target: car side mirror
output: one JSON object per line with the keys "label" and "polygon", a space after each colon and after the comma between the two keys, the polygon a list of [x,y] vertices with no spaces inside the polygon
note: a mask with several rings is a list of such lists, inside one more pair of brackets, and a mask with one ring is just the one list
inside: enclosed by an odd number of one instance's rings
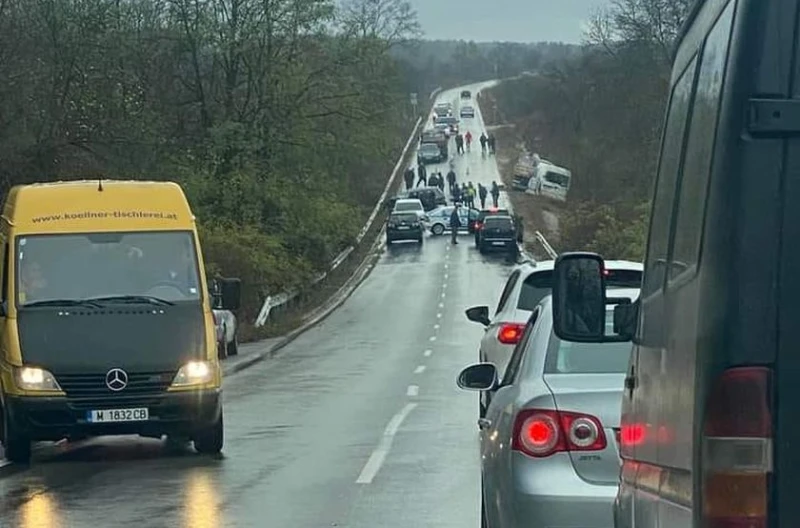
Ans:
{"label": "car side mirror", "polygon": [[489,310],[488,306],[477,306],[467,309],[465,312],[467,319],[473,322],[481,324],[484,326],[488,326],[492,323],[489,317]]}
{"label": "car side mirror", "polygon": [[606,307],[605,268],[603,258],[593,253],[576,252],[562,254],[556,260],[554,268],[553,295],[553,321],[555,334],[562,340],[577,342],[591,342],[624,341],[621,336],[606,336]]}
{"label": "car side mirror", "polygon": [[218,279],[222,302],[221,302],[223,311],[224,310],[234,311],[240,309],[241,299],[241,280],[237,278],[228,278],[224,279]]}
{"label": "car side mirror", "polygon": [[457,386],[463,390],[476,391],[489,391],[494,389],[499,385],[498,373],[496,367],[493,363],[479,363],[470,366],[461,371],[457,378]]}

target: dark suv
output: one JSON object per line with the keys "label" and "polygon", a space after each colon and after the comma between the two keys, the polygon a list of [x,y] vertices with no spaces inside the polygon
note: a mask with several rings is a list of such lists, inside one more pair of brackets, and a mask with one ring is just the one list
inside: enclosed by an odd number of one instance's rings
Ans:
{"label": "dark suv", "polygon": [[437,187],[423,187],[409,190],[406,194],[408,198],[420,199],[426,212],[438,208],[436,207],[447,205],[447,199],[443,192]]}
{"label": "dark suv", "polygon": [[411,240],[415,240],[422,245],[423,239],[423,227],[416,213],[400,212],[396,212],[389,215],[386,227],[386,239],[387,245],[391,245],[394,241]]}
{"label": "dark suv", "polygon": [[479,245],[479,234],[487,217],[494,216],[508,216],[512,218],[514,222],[514,226],[516,230],[517,242],[522,244],[523,240],[523,225],[521,220],[518,216],[511,214],[509,210],[505,209],[490,208],[481,210],[475,222],[473,231],[475,234],[475,244],[477,248]]}
{"label": "dark suv", "polygon": [[484,253],[492,249],[501,249],[514,252],[517,248],[517,231],[514,218],[509,215],[501,215],[495,214],[486,217],[480,229],[476,233],[478,240],[477,246],[480,252]]}

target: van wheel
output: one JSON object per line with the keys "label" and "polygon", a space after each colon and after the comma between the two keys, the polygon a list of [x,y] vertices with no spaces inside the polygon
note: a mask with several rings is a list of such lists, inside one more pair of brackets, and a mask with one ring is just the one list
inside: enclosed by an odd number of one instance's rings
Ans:
{"label": "van wheel", "polygon": [[14,463],[26,464],[30,462],[32,451],[32,443],[29,437],[15,432],[3,412],[3,434],[2,439],[5,452],[5,458]]}
{"label": "van wheel", "polygon": [[219,454],[223,448],[224,440],[224,429],[222,412],[220,412],[220,416],[212,425],[207,428],[202,430],[194,435],[193,440],[195,450],[199,453],[204,454]]}
{"label": "van wheel", "polygon": [[234,356],[238,355],[238,336],[235,334],[232,342],[227,344],[227,355],[230,356]]}
{"label": "van wheel", "polygon": [[432,233],[437,236],[440,236],[444,234],[444,226],[441,224],[435,224],[432,228]]}

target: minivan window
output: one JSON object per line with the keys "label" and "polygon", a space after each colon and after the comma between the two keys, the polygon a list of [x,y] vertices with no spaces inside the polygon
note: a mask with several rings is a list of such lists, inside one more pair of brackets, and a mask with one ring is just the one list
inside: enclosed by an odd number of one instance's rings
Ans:
{"label": "minivan window", "polygon": [[676,185],[683,147],[686,124],[697,62],[695,57],[675,85],[670,104],[664,136],[663,147],[652,211],[645,278],[642,295],[645,296],[662,289],[664,282],[667,256]]}
{"label": "minivan window", "polygon": [[[517,308],[521,310],[533,311],[543,298],[551,293],[552,283],[552,271],[548,270],[534,273],[528,276],[522,284],[519,298]],[[637,270],[625,269],[613,269],[608,271],[605,279],[606,287],[610,290],[616,288],[633,288],[637,289],[641,288],[642,276],[642,272]]]}
{"label": "minivan window", "polygon": [[670,278],[678,276],[685,270],[698,263],[700,251],[706,197],[712,164],[713,146],[715,141],[722,86],[724,81],[733,17],[734,3],[730,3],[718,20],[709,35],[703,53],[691,117],[684,167],[682,173],[672,256],[672,261],[678,265],[670,266]]}
{"label": "minivan window", "polygon": [[395,210],[400,212],[407,211],[418,211],[423,209],[421,204],[417,202],[398,202],[395,207]]}
{"label": "minivan window", "polygon": [[158,297],[169,301],[196,300],[200,298],[198,265],[192,232],[130,232],[124,233],[69,234],[20,236],[16,240],[16,264],[17,304],[21,307],[34,302],[61,299],[79,300],[96,297],[125,295]]}
{"label": "minivan window", "polygon": [[569,177],[563,174],[552,172],[547,172],[544,177],[547,182],[552,183],[558,185],[562,187],[568,187],[570,181]]}
{"label": "minivan window", "polygon": [[[563,341],[551,333],[545,364],[545,374],[598,374],[621,373],[627,372],[632,346],[630,342],[588,343],[582,343]],[[606,313],[606,329],[607,334],[613,334],[613,311],[609,309]]]}
{"label": "minivan window", "polygon": [[398,214],[392,214],[390,218],[395,222],[417,222],[418,218],[416,214],[412,213],[402,213]]}
{"label": "minivan window", "polygon": [[496,314],[503,310],[520,276],[521,272],[518,270],[512,273],[507,281],[497,306],[495,313]]}

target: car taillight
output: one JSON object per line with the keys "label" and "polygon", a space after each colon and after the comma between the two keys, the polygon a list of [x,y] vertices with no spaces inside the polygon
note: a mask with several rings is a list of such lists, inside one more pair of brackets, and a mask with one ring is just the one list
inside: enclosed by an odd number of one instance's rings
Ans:
{"label": "car taillight", "polygon": [[703,446],[703,508],[704,526],[711,528],[765,528],[768,524],[768,511],[770,480],[772,469],[772,430],[771,369],[764,367],[739,367],[726,370],[717,381],[709,395],[705,414]]}
{"label": "car taillight", "polygon": [[499,326],[497,337],[500,342],[504,344],[517,344],[524,330],[525,324],[506,323]]}
{"label": "car taillight", "polygon": [[570,412],[538,409],[520,410],[515,420],[512,443],[512,449],[537,458],[547,457],[559,452],[582,451],[596,451],[605,449],[607,444],[602,425],[598,419],[591,415]]}

